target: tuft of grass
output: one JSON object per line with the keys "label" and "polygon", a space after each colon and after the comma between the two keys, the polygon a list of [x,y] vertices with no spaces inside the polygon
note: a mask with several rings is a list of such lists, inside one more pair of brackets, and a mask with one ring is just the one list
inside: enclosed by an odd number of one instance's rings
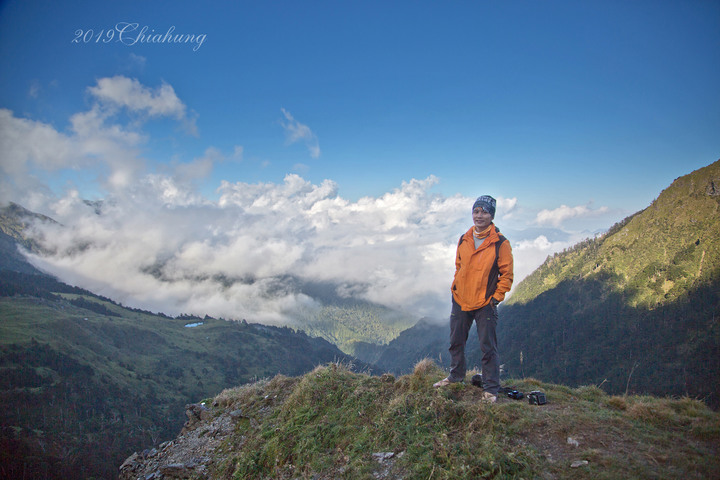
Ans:
{"label": "tuft of grass", "polygon": [[606,404],[611,408],[617,410],[625,411],[628,407],[627,402],[625,397],[619,396],[612,396],[607,400]]}
{"label": "tuft of grass", "polygon": [[[278,377],[222,392],[213,402],[218,408],[240,409],[248,420],[237,423],[234,436],[219,450],[223,456],[211,478],[236,479],[306,479],[313,478],[384,479],[567,478],[675,478],[714,477],[720,469],[716,453],[720,444],[720,416],[693,399],[660,399],[649,397],[609,397],[597,387],[570,388],[530,379],[515,379],[512,384],[521,391],[543,390],[549,402],[542,406],[500,397],[495,405],[480,402],[481,390],[468,382],[437,389],[431,385],[444,376],[443,370],[427,358],[417,363],[412,373],[398,378],[353,372],[350,365],[326,364],[299,378]],[[589,462],[580,468],[569,467],[576,459]]]}
{"label": "tuft of grass", "polygon": [[416,363],[413,373],[416,375],[427,375],[436,373],[439,369],[436,363],[427,357]]}

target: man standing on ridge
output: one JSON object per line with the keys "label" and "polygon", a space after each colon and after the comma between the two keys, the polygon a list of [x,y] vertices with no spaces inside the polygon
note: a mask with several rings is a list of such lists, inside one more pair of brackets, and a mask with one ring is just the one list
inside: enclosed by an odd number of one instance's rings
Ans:
{"label": "man standing on ridge", "polygon": [[513,280],[513,258],[510,242],[500,234],[493,222],[496,209],[496,201],[492,196],[485,195],[478,198],[473,205],[472,211],[473,225],[459,240],[456,255],[456,269],[452,288],[452,307],[450,319],[450,344],[451,364],[450,373],[448,377],[434,384],[434,387],[446,386],[452,383],[464,381],[466,373],[465,347],[472,324],[475,320],[482,353],[483,401],[491,403],[496,401],[500,383],[500,362],[497,347],[496,327],[498,318],[497,307],[511,288]]}

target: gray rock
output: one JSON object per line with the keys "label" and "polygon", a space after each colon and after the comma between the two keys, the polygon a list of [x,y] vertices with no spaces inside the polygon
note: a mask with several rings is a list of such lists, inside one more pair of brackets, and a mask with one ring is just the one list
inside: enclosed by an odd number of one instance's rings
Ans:
{"label": "gray rock", "polygon": [[160,471],[162,475],[170,478],[174,478],[181,479],[190,478],[192,472],[187,467],[187,466],[181,463],[177,463],[165,465],[160,467]]}

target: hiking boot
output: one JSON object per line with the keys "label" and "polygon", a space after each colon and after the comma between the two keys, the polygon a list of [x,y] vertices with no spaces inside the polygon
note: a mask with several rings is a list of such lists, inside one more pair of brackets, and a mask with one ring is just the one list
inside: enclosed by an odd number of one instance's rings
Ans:
{"label": "hiking boot", "polygon": [[491,393],[486,391],[483,391],[481,395],[481,402],[486,403],[495,403],[497,400],[497,395]]}
{"label": "hiking boot", "polygon": [[452,383],[449,378],[446,378],[433,384],[433,387],[437,388],[440,387],[444,387],[449,385]]}

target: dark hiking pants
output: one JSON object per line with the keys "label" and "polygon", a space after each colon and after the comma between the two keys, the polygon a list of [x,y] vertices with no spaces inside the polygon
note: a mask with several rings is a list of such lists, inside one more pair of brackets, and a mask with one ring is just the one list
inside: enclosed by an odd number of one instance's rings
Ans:
{"label": "dark hiking pants", "polygon": [[481,361],[484,390],[497,395],[500,385],[499,371],[500,361],[497,346],[496,328],[498,319],[497,308],[491,304],[473,311],[463,311],[453,298],[450,320],[450,344],[451,366],[449,378],[452,382],[463,381],[467,371],[465,353],[465,347],[473,321],[475,321],[482,355]]}

